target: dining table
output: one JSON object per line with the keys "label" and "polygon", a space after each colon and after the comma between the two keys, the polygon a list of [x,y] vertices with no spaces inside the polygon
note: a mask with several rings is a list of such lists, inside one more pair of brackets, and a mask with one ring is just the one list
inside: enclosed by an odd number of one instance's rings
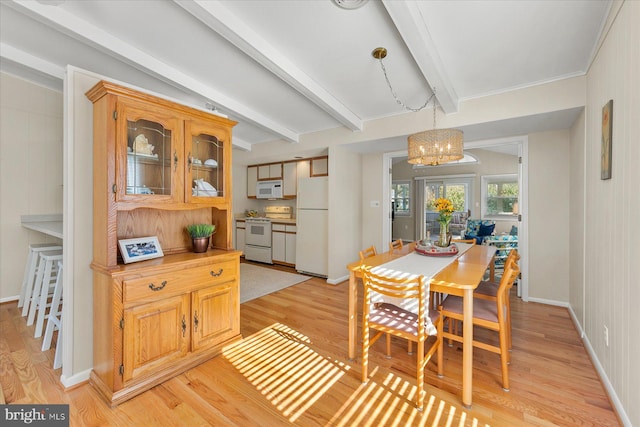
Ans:
{"label": "dining table", "polygon": [[[452,256],[450,262],[446,263],[439,262],[438,267],[444,265],[440,270],[434,272],[430,279],[430,291],[444,294],[457,295],[463,297],[463,348],[462,403],[466,408],[470,408],[472,403],[473,340],[473,293],[489,269],[489,280],[494,280],[494,261],[496,253],[496,248],[491,246],[477,245],[469,245],[457,255]],[[356,357],[357,328],[357,314],[358,278],[362,278],[361,269],[369,267],[378,267],[393,266],[402,268],[403,272],[409,274],[423,274],[426,265],[431,262],[430,258],[436,259],[442,257],[432,257],[425,255],[415,255],[415,241],[398,249],[382,253],[348,264],[349,275],[348,300],[349,321],[348,356],[351,361]],[[465,246],[460,242],[459,246]]]}

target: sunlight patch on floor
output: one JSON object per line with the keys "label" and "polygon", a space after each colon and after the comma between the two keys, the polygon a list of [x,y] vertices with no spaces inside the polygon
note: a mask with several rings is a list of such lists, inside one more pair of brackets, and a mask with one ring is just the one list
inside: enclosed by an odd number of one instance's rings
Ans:
{"label": "sunlight patch on floor", "polygon": [[427,385],[423,412],[418,411],[415,406],[417,388],[414,381],[372,365],[369,381],[365,384],[360,384],[360,372],[349,375],[350,366],[338,360],[318,354],[311,346],[312,342],[308,337],[280,323],[276,323],[251,336],[234,346],[224,350],[224,356],[276,409],[293,423],[316,404],[324,406],[336,400],[336,410],[328,425],[341,427],[362,426],[472,426],[489,425],[480,422],[459,405],[453,405],[438,396],[438,391]]}
{"label": "sunlight patch on floor", "polygon": [[241,343],[224,351],[224,356],[285,416],[294,421],[328,391],[349,369],[349,365],[321,356],[308,346],[312,343],[309,338],[282,324],[275,324],[246,339]]}

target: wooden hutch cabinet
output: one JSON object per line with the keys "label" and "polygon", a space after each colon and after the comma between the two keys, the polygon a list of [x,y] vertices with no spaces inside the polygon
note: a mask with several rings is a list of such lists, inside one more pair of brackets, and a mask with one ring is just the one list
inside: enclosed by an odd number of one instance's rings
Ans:
{"label": "wooden hutch cabinet", "polygon": [[[223,346],[241,338],[239,319],[239,252],[232,249],[231,133],[236,122],[111,83],[102,81],[85,94],[94,105],[94,161],[93,292],[94,364],[90,381],[111,405],[118,404],[220,353]],[[164,253],[163,257],[125,265],[118,253],[118,240],[156,235]],[[192,253],[186,226],[195,223],[209,223],[217,226],[206,253]]]}

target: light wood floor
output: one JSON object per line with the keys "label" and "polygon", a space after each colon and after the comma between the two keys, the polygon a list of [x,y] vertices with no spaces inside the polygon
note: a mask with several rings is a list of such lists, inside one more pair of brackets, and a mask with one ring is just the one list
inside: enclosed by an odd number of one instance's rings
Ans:
{"label": "light wood floor", "polygon": [[605,426],[620,425],[566,309],[521,301],[512,295],[513,327],[513,350],[510,368],[511,392],[502,391],[498,355],[480,350],[474,351],[473,406],[469,411],[461,407],[461,349],[445,347],[445,379],[437,378],[434,364],[430,363],[426,373],[427,406],[422,414],[412,406],[414,386],[414,361],[406,352],[406,342],[394,341],[393,358],[385,360],[382,339],[370,362],[371,379],[366,386],[360,383],[360,360],[347,361],[347,281],[334,287],[316,278],[241,305],[242,342],[215,358],[115,408],[108,407],[88,383],[64,392],[58,380],[62,370],[51,369],[54,351],[40,352],[41,340],[33,338],[33,327],[27,327],[14,302],[0,305],[0,401],[8,403],[70,403],[71,426],[311,426],[403,426],[414,425],[569,426],[582,425]]}

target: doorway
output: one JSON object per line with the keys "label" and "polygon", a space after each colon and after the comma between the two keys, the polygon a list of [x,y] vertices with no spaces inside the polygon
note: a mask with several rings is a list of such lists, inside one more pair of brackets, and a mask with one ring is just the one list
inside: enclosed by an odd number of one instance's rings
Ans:
{"label": "doorway", "polygon": [[[480,219],[483,214],[483,193],[481,189],[482,176],[499,175],[501,171],[498,167],[492,168],[492,162],[503,162],[507,155],[514,157],[515,166],[513,170],[517,177],[518,192],[516,204],[517,211],[512,209],[509,219],[516,226],[519,243],[518,248],[520,255],[521,279],[518,291],[523,300],[528,301],[528,140],[527,136],[516,136],[514,137],[483,141],[465,142],[465,152],[473,153],[475,149],[496,153],[494,161],[485,155],[478,161],[481,167],[474,167],[470,165],[443,165],[430,168],[425,177],[420,177],[406,161],[406,152],[385,153],[385,165],[390,172],[389,185],[385,187],[387,193],[385,198],[391,202],[391,186],[394,181],[405,180],[410,177],[412,187],[410,200],[412,221],[409,223],[405,222],[401,230],[402,234],[398,234],[398,219],[397,215],[393,224],[391,221],[391,213],[384,218],[389,222],[384,229],[389,231],[383,238],[385,245],[394,238],[406,238],[408,233],[405,227],[409,229],[412,240],[425,238],[427,229],[427,204],[430,188],[433,195],[446,195],[447,191],[444,179],[451,179],[449,192],[454,191],[454,180],[473,177],[469,186],[469,191],[465,193],[465,202],[471,218]],[[507,221],[500,221],[499,233],[508,233],[513,231]],[[438,191],[433,187],[425,187],[428,178],[441,181],[430,183],[437,187]],[[424,203],[424,214],[418,209]],[[399,176],[395,171],[403,171]]]}

